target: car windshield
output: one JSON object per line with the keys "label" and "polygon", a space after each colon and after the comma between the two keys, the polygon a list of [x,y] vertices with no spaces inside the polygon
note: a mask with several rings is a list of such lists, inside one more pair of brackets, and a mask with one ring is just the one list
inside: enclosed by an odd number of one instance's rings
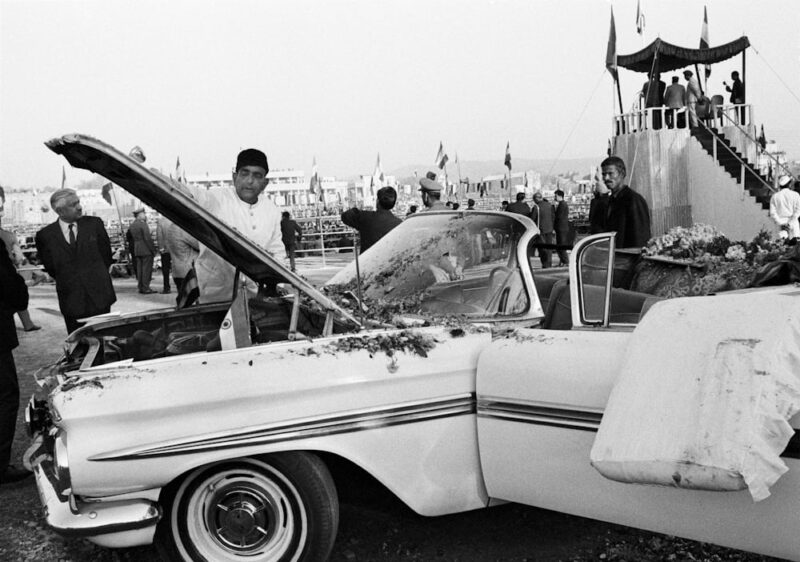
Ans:
{"label": "car windshield", "polygon": [[[423,213],[410,217],[363,254],[359,260],[362,300],[371,308],[377,303],[395,313],[426,313],[436,315],[458,314],[476,316],[517,315],[528,311],[530,302],[517,259],[517,244],[527,228],[523,223],[509,215],[497,213],[466,212],[462,213]],[[356,293],[356,265],[354,261],[328,282],[329,292]]]}

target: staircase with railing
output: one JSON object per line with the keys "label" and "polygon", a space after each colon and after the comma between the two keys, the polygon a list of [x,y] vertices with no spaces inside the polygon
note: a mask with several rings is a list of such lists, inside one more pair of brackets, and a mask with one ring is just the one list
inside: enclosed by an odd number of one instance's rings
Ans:
{"label": "staircase with railing", "polygon": [[769,209],[769,202],[773,189],[767,177],[760,173],[756,167],[728,141],[723,133],[714,128],[703,125],[697,127],[692,127],[690,133],[700,144],[707,153],[745,190],[765,209]]}

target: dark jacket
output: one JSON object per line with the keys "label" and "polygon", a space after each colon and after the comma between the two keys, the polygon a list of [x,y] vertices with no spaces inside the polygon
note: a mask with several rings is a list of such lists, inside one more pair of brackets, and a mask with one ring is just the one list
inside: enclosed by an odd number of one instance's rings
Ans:
{"label": "dark jacket", "polygon": [[38,231],[35,238],[38,255],[45,270],[55,279],[60,308],[63,315],[75,318],[85,317],[104,312],[117,300],[109,273],[109,268],[112,262],[112,253],[109,238],[103,224],[102,220],[96,217],[84,216],[77,220],[78,230],[75,249],[70,248],[57,221]]}
{"label": "dark jacket", "polygon": [[282,219],[280,224],[281,230],[282,242],[286,248],[295,247],[299,238],[302,236],[303,232],[302,228],[298,224],[297,222],[291,219]]}
{"label": "dark jacket", "polygon": [[621,248],[642,248],[651,237],[649,208],[643,197],[628,186],[624,186],[615,194],[610,194],[606,222],[606,231],[616,231],[616,247]]}
{"label": "dark jacket", "polygon": [[139,257],[154,256],[156,252],[149,227],[145,221],[136,219],[131,225],[129,231],[133,240],[133,255]]}
{"label": "dark jacket", "polygon": [[390,231],[402,222],[402,221],[389,210],[363,211],[357,208],[352,208],[342,213],[341,218],[343,223],[359,231],[361,242],[361,252],[365,251]]}
{"label": "dark jacket", "polygon": [[554,232],[555,211],[552,205],[546,200],[543,200],[535,205],[537,205],[538,212],[532,212],[531,217],[537,225],[542,234],[549,234]]}
{"label": "dark jacket", "polygon": [[[564,201],[559,201],[555,209],[554,228],[558,239],[564,238],[565,239],[569,231],[569,209],[568,204]],[[566,242],[557,242],[561,244]]]}
{"label": "dark jacket", "polygon": [[741,104],[745,103],[745,90],[744,83],[739,79],[734,79],[732,86],[726,86],[725,89],[731,93],[730,102],[734,104]]}
{"label": "dark jacket", "polygon": [[590,234],[595,234],[607,231],[606,224],[606,220],[609,198],[609,193],[597,194],[596,192],[590,203],[589,216],[590,230]]}
{"label": "dark jacket", "polygon": [[18,346],[18,341],[13,313],[27,309],[29,297],[27,287],[22,277],[17,273],[4,244],[0,244],[0,353],[7,353]]}
{"label": "dark jacket", "polygon": [[509,204],[505,211],[509,212],[530,216],[531,212],[531,209],[526,202],[522,201],[518,202],[516,201]]}

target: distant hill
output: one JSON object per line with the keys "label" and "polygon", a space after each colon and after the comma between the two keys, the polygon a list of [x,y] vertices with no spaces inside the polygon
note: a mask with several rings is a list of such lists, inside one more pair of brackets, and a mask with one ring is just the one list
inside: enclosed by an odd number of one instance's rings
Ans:
{"label": "distant hill", "polygon": [[[512,171],[516,173],[531,170],[538,172],[544,175],[550,174],[555,175],[566,174],[570,172],[576,172],[582,176],[588,174],[592,166],[597,166],[601,160],[597,158],[576,158],[574,159],[562,159],[555,163],[551,160],[539,159],[513,159],[512,164]],[[461,177],[476,180],[486,176],[505,173],[506,169],[501,160],[495,161],[464,161],[460,163]],[[421,178],[429,170],[436,171],[434,164],[405,166],[386,172],[396,177],[402,182],[404,178],[413,177],[415,170]],[[450,161],[447,166],[448,177],[451,181],[458,178],[458,167]]]}

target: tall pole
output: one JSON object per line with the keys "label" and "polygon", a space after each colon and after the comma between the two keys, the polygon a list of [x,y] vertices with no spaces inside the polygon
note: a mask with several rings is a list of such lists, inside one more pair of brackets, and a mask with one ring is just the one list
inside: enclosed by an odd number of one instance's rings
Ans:
{"label": "tall pole", "polygon": [[457,202],[458,201],[460,200],[461,192],[461,187],[462,183],[460,167],[460,162],[457,155],[456,156],[456,160],[458,176],[457,198]]}

